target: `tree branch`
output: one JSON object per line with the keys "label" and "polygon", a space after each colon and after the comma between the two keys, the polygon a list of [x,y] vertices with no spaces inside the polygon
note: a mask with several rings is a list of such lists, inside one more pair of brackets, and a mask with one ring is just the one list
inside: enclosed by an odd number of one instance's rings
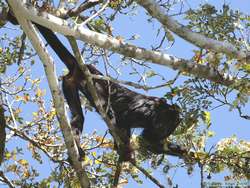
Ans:
{"label": "tree branch", "polygon": [[35,28],[31,22],[27,21],[24,13],[23,12],[24,9],[20,9],[17,3],[17,1],[13,0],[8,0],[9,3],[16,17],[22,28],[30,40],[34,48],[37,52],[39,56],[43,63],[49,85],[51,91],[57,115],[58,121],[59,121],[64,138],[68,153],[72,162],[72,165],[76,172],[80,182],[81,186],[85,188],[90,187],[90,184],[87,176],[83,166],[83,163],[79,161],[79,155],[78,151],[68,119],[66,115],[65,107],[64,103],[64,99],[59,88],[58,82],[56,76],[55,70],[54,63],[47,51],[44,44],[38,34]]}
{"label": "tree branch", "polygon": [[234,57],[240,60],[245,60],[249,62],[250,62],[250,52],[242,50],[240,50],[237,48],[232,44],[226,41],[218,41],[204,36],[204,35],[194,32],[171,17],[167,16],[164,9],[159,6],[154,0],[136,0],[139,5],[146,9],[151,16],[157,19],[160,23],[180,37],[199,47],[206,49],[210,49],[214,51],[224,53]]}
{"label": "tree branch", "polygon": [[[68,22],[45,12],[39,12],[38,10],[31,6],[26,5],[23,1],[12,0],[21,11],[22,9],[22,15],[34,22],[51,29],[56,32],[62,33],[64,35],[72,36],[76,38],[91,44],[98,46],[98,47],[111,50],[128,57],[134,58],[139,60],[150,61],[156,64],[167,66],[175,70],[186,73],[190,74],[199,78],[204,78],[216,83],[222,84],[222,85],[235,87],[241,84],[243,80],[218,71],[213,68],[208,66],[195,63],[191,61],[176,57],[168,54],[142,48],[129,44],[115,38],[86,29],[75,24],[71,24]],[[250,90],[250,82],[244,86]]]}

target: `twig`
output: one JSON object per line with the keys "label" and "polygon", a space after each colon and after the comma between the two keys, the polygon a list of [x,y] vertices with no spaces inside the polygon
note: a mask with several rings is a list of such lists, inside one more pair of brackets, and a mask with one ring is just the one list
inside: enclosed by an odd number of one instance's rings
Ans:
{"label": "twig", "polygon": [[[13,120],[14,127],[16,130],[18,126],[17,125],[16,119],[10,103],[7,96],[5,98],[6,102],[7,100],[7,105],[9,112],[11,116],[12,122]],[[15,134],[14,131],[11,131],[8,135],[6,139],[8,140],[9,139]]]}
{"label": "twig", "polygon": [[143,168],[138,165],[137,165],[135,161],[131,161],[129,162],[133,165],[139,170],[147,177],[160,188],[166,188],[164,186],[160,184],[160,182],[150,174]]}
{"label": "twig", "polygon": [[110,2],[110,0],[106,0],[108,1],[103,5],[101,9],[100,9],[94,14],[88,18],[82,23],[81,22],[81,26],[84,26],[85,25],[93,19],[102,13],[106,8],[109,4]]}
{"label": "twig", "polygon": [[84,151],[92,150],[98,148],[103,144],[104,144],[104,140],[108,132],[107,130],[102,138],[101,142],[95,146],[90,148],[84,149]]}
{"label": "twig", "polygon": [[71,17],[72,16],[77,16],[82,12],[102,2],[103,1],[97,0],[95,1],[87,1],[86,3],[86,1],[81,4],[81,5],[76,8],[70,9],[67,13],[67,15]]}
{"label": "twig", "polygon": [[3,171],[0,171],[0,177],[2,178],[1,182],[2,181],[7,184],[10,188],[15,188],[15,187],[11,181],[12,180],[10,180],[4,175]]}
{"label": "twig", "polygon": [[66,163],[66,161],[62,160],[55,159],[54,156],[51,156],[48,151],[41,146],[39,142],[37,142],[33,139],[31,138],[23,132],[15,128],[8,125],[6,127],[11,130],[14,134],[22,139],[26,140],[27,141],[32,144],[32,145],[36,147],[45,153],[46,156],[54,162],[57,163]]}
{"label": "twig", "polygon": [[66,4],[65,0],[60,0],[58,7],[59,10],[64,8]]}
{"label": "twig", "polygon": [[115,78],[99,75],[97,75],[91,74],[91,77],[95,79],[99,79],[109,81],[111,81],[118,84],[122,84],[126,85],[131,86],[137,89],[142,89],[146,91],[150,90],[157,89],[164,87],[170,86],[171,85],[176,81],[177,77],[175,78],[174,79],[162,84],[154,86],[149,86],[138,84],[134,82],[121,80],[113,79]]}

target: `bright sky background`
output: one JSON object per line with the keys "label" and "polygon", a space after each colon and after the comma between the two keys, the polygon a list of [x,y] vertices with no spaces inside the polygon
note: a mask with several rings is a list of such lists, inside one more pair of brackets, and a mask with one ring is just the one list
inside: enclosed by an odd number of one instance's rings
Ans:
{"label": "bright sky background", "polygon": [[[217,133],[213,138],[209,139],[209,146],[217,143],[221,139],[225,137],[229,137],[235,134],[238,138],[250,141],[249,137],[250,133],[250,122],[240,118],[236,111],[229,112],[228,107],[222,107],[211,111],[212,124],[211,129]],[[145,10],[140,9],[137,16],[122,16],[118,18],[113,26],[116,33],[122,36],[131,36],[135,34],[141,35],[139,39],[131,43],[148,48],[157,40],[157,41],[161,38],[155,38],[159,24],[155,19],[153,23],[149,24],[145,18]],[[187,175],[186,170],[180,168],[175,171],[170,171],[169,176],[173,178],[173,183],[179,185],[179,187],[200,187],[200,173],[197,167],[191,175]],[[225,1],[221,0],[209,0],[205,1],[193,0],[187,0],[190,7],[195,9],[202,2],[207,2],[217,6],[218,7],[222,7],[223,3],[225,2],[235,9],[250,14],[250,9],[249,0],[229,0]],[[174,46],[168,50],[168,53],[172,54],[178,57],[186,58],[190,58],[192,54],[193,46],[177,37]],[[97,113],[89,112],[88,111],[84,127],[84,132],[90,132],[94,129],[103,132],[107,127],[103,122]],[[171,69],[161,66],[157,66],[153,65],[153,67],[168,79],[172,79],[175,74]],[[152,188],[156,187],[151,181],[143,178],[144,180],[144,184],[140,186],[131,179],[129,184],[124,187],[128,188],[137,187],[148,188]],[[35,163],[41,170],[41,177],[46,177],[48,174],[48,170],[54,167],[48,160],[47,164],[42,166]],[[162,184],[166,184],[166,174],[163,173],[160,167],[154,175]],[[39,64],[36,70],[32,70],[33,77],[44,75],[43,68]],[[147,92],[148,95],[163,96],[167,90],[163,89]],[[223,182],[223,174],[219,175],[212,175],[212,181],[218,181]],[[16,140],[8,144],[9,147],[14,147],[18,144],[27,144],[25,143],[21,143]],[[28,118],[34,109],[30,108],[26,110],[25,116]],[[249,103],[244,112],[250,115],[250,108]],[[58,73],[62,69],[62,65],[57,65]],[[122,74],[126,75],[120,78],[124,79],[127,78],[125,70]],[[153,85],[157,85],[157,80],[153,80]],[[29,153],[26,154],[28,160],[31,157]],[[176,158],[170,157],[171,161],[176,161]],[[57,63],[60,60],[53,55]],[[116,66],[119,62],[112,61]],[[0,30],[0,35],[5,31]],[[47,88],[46,84],[41,87]],[[148,167],[146,163],[144,167]],[[145,93],[142,90],[141,93]]]}

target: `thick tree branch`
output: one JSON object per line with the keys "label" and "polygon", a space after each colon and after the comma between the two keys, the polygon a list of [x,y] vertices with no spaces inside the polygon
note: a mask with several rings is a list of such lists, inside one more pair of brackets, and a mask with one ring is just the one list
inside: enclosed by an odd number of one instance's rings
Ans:
{"label": "thick tree branch", "polygon": [[[170,55],[156,51],[151,50],[147,50],[130,44],[127,44],[115,38],[86,29],[77,25],[73,25],[66,21],[45,12],[40,12],[32,6],[25,5],[24,0],[16,1],[18,0],[12,0],[16,5],[18,9],[22,12],[22,16],[29,18],[33,22],[38,23],[43,26],[51,29],[56,32],[62,33],[64,35],[72,36],[76,38],[86,42],[97,46],[102,48],[111,50],[128,57],[134,58],[139,60],[150,61],[156,64],[167,66],[175,70],[186,73],[190,74],[199,78],[204,78],[214,82],[219,83],[226,86],[230,86],[232,85],[237,86],[242,83],[242,79],[234,78],[227,74],[223,74],[211,67],[195,63],[191,61],[183,59]],[[250,89],[250,83],[245,87]]]}
{"label": "thick tree branch", "polygon": [[171,17],[167,16],[164,9],[159,6],[154,0],[136,0],[139,5],[146,9],[151,16],[157,19],[160,23],[180,37],[186,40],[199,47],[206,49],[210,49],[216,52],[219,52],[227,54],[236,58],[240,60],[245,60],[249,62],[250,62],[250,52],[248,51],[240,50],[235,46],[232,44],[226,41],[218,41],[204,36],[204,35],[194,32],[185,26],[181,24],[175,20]]}
{"label": "thick tree branch", "polygon": [[17,7],[17,2],[13,0],[9,0],[9,3],[16,17],[22,28],[30,40],[33,46],[39,55],[43,63],[46,74],[53,99],[56,110],[58,120],[60,124],[66,145],[73,167],[76,172],[82,187],[88,188],[90,185],[88,178],[84,170],[83,163],[79,161],[79,155],[78,150],[76,144],[74,140],[73,134],[69,124],[65,109],[64,99],[59,88],[58,82],[56,77],[54,63],[47,51],[44,45],[35,28],[32,23],[26,20],[21,8],[20,10],[18,5]]}

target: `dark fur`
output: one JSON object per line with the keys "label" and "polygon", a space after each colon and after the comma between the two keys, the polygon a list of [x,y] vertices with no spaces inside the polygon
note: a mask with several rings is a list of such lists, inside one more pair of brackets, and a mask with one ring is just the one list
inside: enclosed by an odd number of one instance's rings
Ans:
{"label": "dark fur", "polygon": [[[110,118],[115,117],[117,126],[122,134],[120,135],[126,147],[123,151],[119,151],[120,155],[124,155],[122,160],[130,160],[130,153],[129,144],[131,132],[131,128],[143,128],[142,136],[147,142],[152,144],[153,147],[147,148],[155,153],[162,153],[163,149],[162,140],[169,136],[176,128],[179,124],[180,120],[179,115],[179,107],[176,105],[171,105],[167,104],[164,98],[151,97],[134,92],[116,83],[110,82],[110,91],[108,81],[102,80],[94,79],[94,84],[100,100],[103,105],[104,109],[108,106],[107,101],[110,101],[109,107],[114,114],[108,114]],[[69,70],[69,73],[63,77],[63,91],[71,112],[72,114],[71,126],[80,134],[82,131],[84,119],[79,96],[79,90],[83,93],[90,102],[91,105],[96,108],[93,100],[86,86],[84,77],[79,68],[75,58],[65,47],[52,31],[40,25],[36,24],[39,30],[46,40]],[[87,65],[90,72],[97,75],[102,75],[93,65]]]}

